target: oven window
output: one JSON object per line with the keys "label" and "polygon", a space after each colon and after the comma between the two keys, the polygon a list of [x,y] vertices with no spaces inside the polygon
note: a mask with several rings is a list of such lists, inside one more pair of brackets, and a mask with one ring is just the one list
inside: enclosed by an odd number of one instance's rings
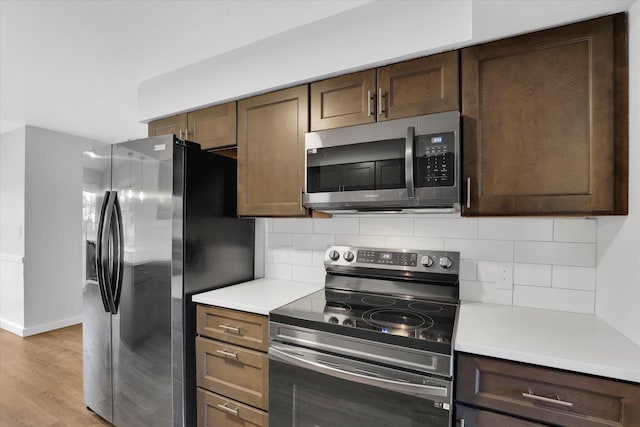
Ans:
{"label": "oven window", "polygon": [[442,405],[433,401],[368,385],[361,384],[323,374],[270,359],[269,419],[271,425],[285,427],[341,427],[350,426],[383,427],[443,427],[449,425],[449,410],[443,409]]}

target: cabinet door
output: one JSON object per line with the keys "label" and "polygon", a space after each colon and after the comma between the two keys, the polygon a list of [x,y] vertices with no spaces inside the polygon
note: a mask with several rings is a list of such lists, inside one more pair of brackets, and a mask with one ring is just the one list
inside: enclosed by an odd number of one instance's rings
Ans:
{"label": "cabinet door", "polygon": [[153,121],[148,124],[148,136],[150,137],[171,134],[175,135],[178,137],[184,137],[184,134],[187,128],[187,114],[185,113]]}
{"label": "cabinet door", "polygon": [[302,206],[302,191],[304,184],[304,138],[308,128],[308,85],[295,87],[238,101],[238,214],[248,216],[288,216],[305,215],[306,211]]}
{"label": "cabinet door", "polygon": [[457,50],[390,65],[378,69],[377,74],[378,91],[377,96],[377,120],[381,121],[415,116],[446,111],[459,110],[459,54]]}
{"label": "cabinet door", "polygon": [[626,95],[626,59],[623,14],[583,22],[462,49],[462,103],[464,143],[463,164],[466,195],[470,195],[463,212],[467,215],[578,214],[626,213],[627,156]]}
{"label": "cabinet door", "polygon": [[316,82],[311,84],[311,130],[315,131],[375,122],[376,70],[372,69],[365,71],[336,77]]}
{"label": "cabinet door", "polygon": [[215,106],[188,113],[188,139],[200,144],[202,149],[209,149],[236,145],[236,102],[229,103]]}

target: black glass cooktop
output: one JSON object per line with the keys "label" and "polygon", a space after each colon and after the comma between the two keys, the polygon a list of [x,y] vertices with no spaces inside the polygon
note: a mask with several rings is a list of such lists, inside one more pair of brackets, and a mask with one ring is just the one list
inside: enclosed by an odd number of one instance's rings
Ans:
{"label": "black glass cooktop", "polygon": [[292,325],[369,340],[441,353],[450,354],[452,350],[451,344],[455,320],[457,305],[420,299],[399,297],[359,292],[323,289],[270,312],[270,321]]}

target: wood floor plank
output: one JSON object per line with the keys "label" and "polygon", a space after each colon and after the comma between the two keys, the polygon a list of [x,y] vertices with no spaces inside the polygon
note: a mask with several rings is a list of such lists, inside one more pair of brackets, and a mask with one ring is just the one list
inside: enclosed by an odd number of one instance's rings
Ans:
{"label": "wood floor plank", "polygon": [[107,426],[112,425],[94,414],[85,407],[83,396],[82,371],[82,325],[76,325],[23,339],[0,328],[0,427],[17,427],[46,426],[50,427]]}

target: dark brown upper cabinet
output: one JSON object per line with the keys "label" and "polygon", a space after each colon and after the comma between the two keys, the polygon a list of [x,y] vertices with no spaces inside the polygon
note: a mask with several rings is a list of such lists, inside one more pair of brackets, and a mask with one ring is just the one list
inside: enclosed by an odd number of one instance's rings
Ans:
{"label": "dark brown upper cabinet", "polygon": [[628,156],[628,107],[626,25],[625,14],[618,14],[462,49],[463,181],[463,215],[627,214]]}
{"label": "dark brown upper cabinet", "polygon": [[311,84],[311,130],[315,131],[407,117],[459,109],[459,55],[456,50],[439,54],[394,64],[379,68],[327,79]]}
{"label": "dark brown upper cabinet", "polygon": [[187,114],[184,113],[149,122],[148,127],[148,137],[173,134],[182,139],[184,133],[187,128]]}
{"label": "dark brown upper cabinet", "polygon": [[304,144],[305,134],[308,130],[308,85],[303,85],[238,101],[238,214],[242,216],[302,216],[308,214],[302,205],[302,192],[304,185]]}
{"label": "dark brown upper cabinet", "polygon": [[203,150],[235,146],[236,142],[236,101],[202,109],[150,122],[148,128],[149,136],[155,136],[167,134],[174,134],[179,138],[199,143]]}

